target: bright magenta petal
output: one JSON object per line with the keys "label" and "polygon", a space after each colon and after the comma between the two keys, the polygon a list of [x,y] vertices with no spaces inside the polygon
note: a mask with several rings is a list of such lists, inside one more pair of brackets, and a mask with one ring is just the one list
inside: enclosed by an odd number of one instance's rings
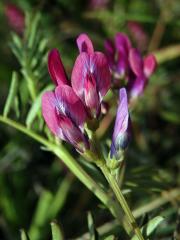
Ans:
{"label": "bright magenta petal", "polygon": [[71,81],[73,89],[75,92],[80,98],[83,102],[85,101],[84,96],[84,88],[85,78],[89,70],[90,59],[88,54],[86,53],[81,53],[77,58],[74,65],[72,72]]}
{"label": "bright magenta petal", "polygon": [[129,60],[131,68],[135,75],[138,76],[143,75],[143,61],[142,57],[140,53],[137,49],[133,48],[130,51],[129,56]]}
{"label": "bright magenta petal", "polygon": [[[96,115],[97,115],[99,111],[100,103],[102,101],[102,97],[106,94],[110,87],[110,72],[106,56],[100,52],[96,52],[92,54],[82,53],[77,57],[72,73],[72,85],[73,89],[75,92],[80,98],[86,106],[88,108],[95,107],[96,109]],[[92,114],[94,117],[94,108],[93,110],[93,114]],[[92,112],[90,108],[90,112]]]}
{"label": "bright magenta petal", "polygon": [[150,77],[154,72],[155,71],[157,66],[157,62],[155,56],[152,54],[148,55],[144,60],[144,73],[146,77]]}
{"label": "bright magenta petal", "polygon": [[62,63],[60,55],[57,49],[54,49],[50,51],[48,57],[48,67],[49,73],[52,79],[56,85],[60,85],[65,84],[69,85],[65,71],[64,67]]}
{"label": "bright magenta petal", "polygon": [[110,87],[111,81],[111,77],[109,67],[106,56],[103,53],[99,52],[95,52],[94,54],[90,56],[90,71],[92,71],[94,76],[96,80],[97,85],[97,89],[99,93],[100,101],[102,101],[103,96],[105,96]]}
{"label": "bright magenta petal", "polygon": [[59,126],[59,122],[57,113],[56,112],[56,107],[57,103],[54,92],[50,91],[46,92],[45,92],[42,97],[42,113],[45,121],[48,127],[52,132],[55,135],[59,137],[64,140],[64,137],[61,130]]}
{"label": "bright magenta petal", "polygon": [[55,95],[57,100],[57,105],[59,113],[65,115],[73,120],[76,125],[79,126],[83,125],[84,122],[86,118],[86,112],[83,104],[81,101],[74,92],[72,88],[70,86],[66,85],[64,85],[56,87],[55,91]]}
{"label": "bright magenta petal", "polygon": [[83,34],[80,34],[76,41],[77,42],[78,48],[80,53],[84,52],[89,53],[89,54],[94,52],[93,44],[92,43],[90,39],[87,34],[81,33]]}

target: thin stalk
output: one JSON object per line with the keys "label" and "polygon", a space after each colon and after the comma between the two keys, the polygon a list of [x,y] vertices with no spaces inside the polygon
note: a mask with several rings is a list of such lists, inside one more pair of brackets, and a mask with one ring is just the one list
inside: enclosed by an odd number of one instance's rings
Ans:
{"label": "thin stalk", "polygon": [[57,146],[34,132],[32,130],[28,129],[24,126],[8,118],[4,117],[0,115],[0,122],[4,123],[16,129],[40,143],[47,147],[50,150],[64,162],[64,163],[79,180],[91,191],[92,191],[101,202],[108,207],[113,216],[115,216],[118,220],[123,226],[128,235],[130,235],[131,230],[129,225],[125,218],[123,218],[121,211],[115,201],[110,198],[102,189],[84,170],[79,164],[68,152],[61,144],[61,146]]}
{"label": "thin stalk", "polygon": [[134,231],[135,234],[139,240],[144,240],[144,239],[140,230],[132,213],[121,191],[116,180],[113,175],[112,176],[109,170],[106,166],[107,165],[103,165],[99,167],[101,168],[101,169],[108,182],[112,189],[117,199],[123,210],[126,215],[128,221]]}
{"label": "thin stalk", "polygon": [[[161,207],[171,201],[173,202],[176,201],[178,202],[180,199],[180,189],[178,188],[176,188],[169,191],[163,191],[159,197],[140,207],[137,208],[132,211],[135,218],[139,218],[139,217],[156,209]],[[109,232],[111,232],[118,227],[118,225],[117,220],[112,220],[114,221],[108,222],[106,223],[97,228],[98,233],[102,236],[103,235],[108,235]],[[87,232],[76,239],[88,239],[89,235],[89,232]]]}

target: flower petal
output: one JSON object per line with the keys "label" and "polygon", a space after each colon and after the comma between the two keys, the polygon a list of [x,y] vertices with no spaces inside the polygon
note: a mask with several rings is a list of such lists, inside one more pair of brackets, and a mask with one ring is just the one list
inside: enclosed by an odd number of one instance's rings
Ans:
{"label": "flower petal", "polygon": [[129,94],[132,97],[130,98],[135,98],[139,96],[143,93],[145,88],[147,84],[148,79],[144,76],[139,76],[135,78],[134,81],[132,81],[128,88]]}
{"label": "flower petal", "polygon": [[130,132],[129,130],[130,126],[130,119],[128,109],[128,102],[126,90],[125,88],[121,88],[119,92],[119,104],[116,116],[116,118],[113,135],[112,139],[111,150],[111,157],[120,150],[124,150],[127,146],[129,140]]}
{"label": "flower petal", "polygon": [[42,113],[46,123],[48,127],[52,132],[55,135],[59,137],[64,140],[65,140],[62,132],[59,126],[59,122],[58,117],[56,113],[56,106],[57,104],[54,92],[50,91],[48,91],[44,93],[42,97]]}
{"label": "flower petal", "polygon": [[76,126],[71,119],[63,115],[60,115],[59,118],[60,126],[63,132],[64,137],[65,135],[65,140],[70,143],[76,148],[80,151],[82,152],[86,151],[84,150],[90,147],[89,146],[88,141],[86,137],[82,132],[79,127]]}
{"label": "flower petal", "polygon": [[137,49],[133,48],[130,51],[129,55],[129,59],[130,65],[132,69],[132,70],[135,74],[137,76],[143,75],[143,61],[142,57],[140,53]]}
{"label": "flower petal", "polygon": [[128,103],[127,95],[126,90],[125,88],[121,88],[119,92],[119,104],[116,116],[115,126],[114,129],[113,137],[115,140],[120,132],[121,134],[127,131],[128,127],[129,120]]}
{"label": "flower petal", "polygon": [[96,80],[97,85],[97,89],[99,93],[100,101],[102,101],[103,96],[105,96],[110,87],[111,81],[111,77],[109,68],[108,63],[106,56],[102,53],[100,52],[96,52],[90,56],[90,69],[92,72]]}
{"label": "flower petal", "polygon": [[87,34],[83,33],[81,34],[80,34],[76,41],[78,46],[79,52],[82,53],[82,52],[93,53],[94,51],[93,45],[90,39]]}
{"label": "flower petal", "polygon": [[57,106],[59,113],[64,115],[68,117],[78,126],[84,125],[83,124],[87,116],[86,111],[82,102],[81,101],[74,92],[72,88],[70,86],[66,85],[62,85],[55,88],[55,94],[57,101]]}
{"label": "flower petal", "polygon": [[84,86],[85,78],[87,74],[89,67],[89,63],[90,61],[89,56],[88,54],[84,52],[79,55],[76,60],[72,71],[71,79],[72,87],[75,92],[80,99],[85,103],[84,94]]}
{"label": "flower petal", "polygon": [[118,32],[115,36],[115,46],[118,52],[119,51],[125,53],[123,54],[128,54],[129,51],[131,47],[131,43],[128,37],[126,37],[128,36],[124,34],[119,32],[119,34]]}
{"label": "flower petal", "polygon": [[87,75],[91,75],[94,79],[96,83],[96,85],[94,85],[94,87],[99,95],[100,101],[101,101],[103,96],[106,94],[110,87],[110,81],[111,79],[110,72],[106,56],[102,53],[98,52],[96,52],[92,54],[82,53],[77,57],[72,73],[72,85],[73,89],[83,102],[85,103],[85,85],[87,77]]}
{"label": "flower petal", "polygon": [[144,30],[143,26],[140,22],[134,21],[128,21],[128,22],[127,26],[130,33],[132,37],[132,38],[136,44],[137,48],[143,51],[147,48],[148,44],[148,36]]}
{"label": "flower petal", "polygon": [[144,60],[144,73],[146,77],[150,77],[154,72],[157,66],[157,62],[155,56],[153,54],[149,54]]}
{"label": "flower petal", "polygon": [[56,85],[60,85],[65,84],[69,85],[69,82],[68,82],[64,67],[62,63],[60,55],[57,49],[54,49],[50,51],[48,57],[48,67],[49,73],[52,79]]}
{"label": "flower petal", "polygon": [[115,69],[115,49],[114,45],[112,41],[108,39],[107,41],[106,39],[104,43],[105,53],[108,60],[109,66],[111,69],[112,70],[114,71]]}

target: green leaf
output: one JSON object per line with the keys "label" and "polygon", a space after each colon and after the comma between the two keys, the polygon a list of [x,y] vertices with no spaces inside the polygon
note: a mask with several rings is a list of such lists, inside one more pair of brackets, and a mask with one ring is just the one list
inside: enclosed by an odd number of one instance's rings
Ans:
{"label": "green leaf", "polygon": [[62,231],[60,228],[60,227],[57,223],[53,222],[51,222],[51,226],[52,236],[52,240],[63,240],[64,239]]}
{"label": "green leaf", "polygon": [[23,47],[21,39],[16,33],[12,32],[11,35],[12,35],[12,39],[13,43],[17,48],[17,49],[22,50]]}
{"label": "green leaf", "polygon": [[24,230],[25,229],[22,229],[20,230],[21,234],[21,240],[30,240],[28,236]]}
{"label": "green leaf", "polygon": [[12,78],[10,87],[8,95],[6,101],[3,113],[4,118],[5,116],[6,118],[8,114],[12,106],[13,106],[15,97],[17,93],[18,87],[18,76],[16,72],[13,72],[12,74]]}
{"label": "green leaf", "polygon": [[174,112],[173,112],[164,111],[160,112],[160,114],[163,118],[169,122],[176,124],[180,124],[180,118],[178,113]]}
{"label": "green leaf", "polygon": [[98,240],[98,234],[95,227],[93,218],[91,212],[88,212],[88,217],[87,215],[88,219],[88,225],[90,237],[89,239],[92,240]]}
{"label": "green leaf", "polygon": [[[146,238],[150,236],[155,230],[157,227],[164,219],[162,216],[158,216],[152,219],[145,225],[141,228],[141,231]],[[132,239],[131,237],[131,240],[138,240],[138,239],[135,235]]]}
{"label": "green leaf", "polygon": [[45,91],[49,91],[53,89],[55,87],[52,85],[48,85],[47,87],[43,89],[33,103],[31,107],[29,112],[28,112],[26,120],[26,124],[28,128],[31,128],[31,126],[34,120],[38,114],[38,113],[41,108],[41,100],[42,96]]}
{"label": "green leaf", "polygon": [[164,219],[162,216],[158,216],[149,221],[143,230],[144,231],[146,236],[150,236],[154,231],[157,227]]}
{"label": "green leaf", "polygon": [[44,190],[41,194],[38,201],[37,207],[35,211],[32,223],[29,231],[29,235],[31,239],[36,240],[40,239],[41,233],[41,228],[46,226],[44,225],[47,224],[48,214],[49,206],[51,205],[52,199],[53,198],[51,193],[48,191]]}
{"label": "green leaf", "polygon": [[38,12],[35,16],[34,15],[31,23],[30,28],[31,29],[28,43],[28,47],[31,49],[33,46],[36,36],[38,25],[40,20],[40,16],[41,16]]}
{"label": "green leaf", "polygon": [[115,238],[115,236],[111,235],[103,239],[106,240],[114,240]]}
{"label": "green leaf", "polygon": [[74,178],[73,175],[68,174],[63,180],[59,186],[55,195],[53,198],[52,203],[49,210],[49,219],[52,219],[56,217],[56,216],[60,211],[63,207],[67,198],[67,196],[72,185],[72,182]]}

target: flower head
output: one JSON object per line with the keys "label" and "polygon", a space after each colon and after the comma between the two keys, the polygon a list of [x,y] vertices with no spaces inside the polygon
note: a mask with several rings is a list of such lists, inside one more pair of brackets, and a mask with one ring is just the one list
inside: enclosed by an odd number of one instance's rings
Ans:
{"label": "flower head", "polygon": [[114,130],[112,138],[111,151],[111,159],[114,155],[115,158],[118,158],[121,151],[125,150],[127,147],[129,142],[130,136],[130,118],[128,110],[128,102],[127,93],[125,88],[121,88],[119,92],[119,103],[117,111],[115,123]]}
{"label": "flower head", "polygon": [[140,53],[137,49],[133,48],[130,51],[129,56],[129,60],[132,73],[129,75],[128,89],[130,97],[133,98],[137,97],[142,94],[147,84],[148,80],[148,79],[154,72],[156,68],[157,64],[154,55],[150,54],[145,58],[143,59]]}
{"label": "flower head", "polygon": [[62,85],[56,87],[55,91],[49,91],[44,93],[42,99],[42,111],[45,121],[52,133],[63,140],[72,144],[79,151],[83,152],[89,147],[88,140],[86,136],[83,131],[83,125],[87,116],[85,109],[80,99],[76,95],[71,87],[67,85]]}
{"label": "flower head", "polygon": [[86,107],[90,116],[93,118],[95,118],[99,115],[101,103],[103,98],[109,89],[110,87],[110,79],[111,81],[110,73],[106,56],[100,52],[94,52],[93,46],[91,41],[86,34],[82,34],[78,37],[77,42],[80,53],[75,62],[72,73],[71,80],[73,89],[77,95],[82,101]]}
{"label": "flower head", "polygon": [[124,78],[129,68],[128,56],[130,48],[131,48],[131,44],[128,38],[125,34],[121,33],[117,33],[115,37],[115,39],[114,43],[110,40],[106,40],[105,43],[105,49],[106,55],[108,59],[109,64],[111,71],[113,74],[115,78]]}
{"label": "flower head", "polygon": [[5,7],[5,14],[8,20],[9,24],[17,33],[22,34],[24,30],[25,24],[25,17],[24,13],[20,8],[13,4],[6,4]]}

